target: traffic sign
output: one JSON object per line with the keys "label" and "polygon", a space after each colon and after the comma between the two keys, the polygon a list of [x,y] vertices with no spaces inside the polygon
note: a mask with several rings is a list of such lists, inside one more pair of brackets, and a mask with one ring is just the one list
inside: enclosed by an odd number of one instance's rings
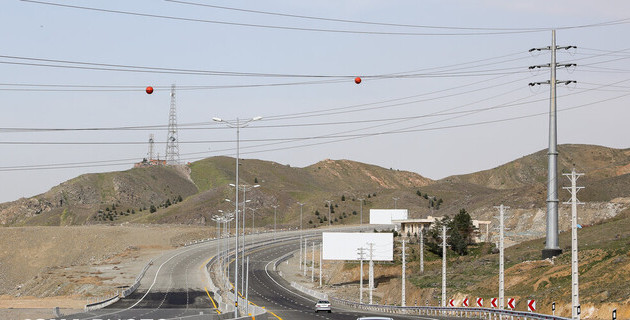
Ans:
{"label": "traffic sign", "polygon": [[498,306],[498,298],[492,298],[491,301],[491,305],[493,308],[497,308]]}
{"label": "traffic sign", "polygon": [[555,302],[553,302],[552,305],[552,311],[555,311],[556,307],[555,309]]}
{"label": "traffic sign", "polygon": [[507,303],[508,308],[513,309],[515,309],[515,305],[516,303],[514,298],[508,298]]}
{"label": "traffic sign", "polygon": [[483,307],[483,298],[477,298],[476,303],[478,307]]}
{"label": "traffic sign", "polygon": [[462,307],[468,307],[469,305],[468,301],[468,297],[466,297],[463,301],[462,305],[464,306]]}
{"label": "traffic sign", "polygon": [[536,301],[534,300],[528,300],[527,304],[528,308],[529,311],[531,312],[535,312],[536,310]]}
{"label": "traffic sign", "polygon": [[456,306],[454,304],[454,299],[450,299],[449,301],[449,305],[452,307]]}
{"label": "traffic sign", "polygon": [[616,320],[617,318],[617,311],[615,308],[612,313],[612,320]]}

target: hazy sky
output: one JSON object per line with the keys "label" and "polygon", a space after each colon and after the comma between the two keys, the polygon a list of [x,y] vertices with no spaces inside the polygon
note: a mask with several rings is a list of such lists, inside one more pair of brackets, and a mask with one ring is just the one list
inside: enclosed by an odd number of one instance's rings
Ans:
{"label": "hazy sky", "polygon": [[[149,133],[156,134],[156,151],[164,157],[171,84],[176,83],[181,161],[186,162],[217,155],[234,155],[236,130],[211,122],[212,116],[227,119],[265,117],[241,132],[243,158],[258,158],[302,167],[327,158],[354,160],[414,172],[434,179],[488,169],[547,147],[549,86],[529,87],[527,83],[549,79],[549,68],[530,71],[527,66],[549,64],[549,51],[529,53],[529,48],[550,46],[552,28],[557,28],[557,45],[578,45],[578,49],[558,52],[558,63],[578,63],[577,68],[558,68],[558,80],[575,80],[579,83],[558,88],[559,118],[559,142],[627,148],[630,84],[630,1],[416,1],[326,1],[207,1],[195,0],[169,1],[147,0],[121,1],[52,1],[65,7],[25,1],[0,1],[0,106],[4,112],[0,120],[0,202],[35,195],[79,174],[127,169],[147,155]],[[148,84],[157,88],[151,96],[143,91]],[[353,80],[358,75],[364,79],[358,86]],[[194,1],[212,6],[191,6]]]}

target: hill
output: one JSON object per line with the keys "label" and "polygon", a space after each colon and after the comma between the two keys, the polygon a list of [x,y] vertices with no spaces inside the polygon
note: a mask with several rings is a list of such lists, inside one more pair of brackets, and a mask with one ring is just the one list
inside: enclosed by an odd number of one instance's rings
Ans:
{"label": "hill", "polygon": [[[104,223],[172,223],[206,225],[219,209],[232,210],[224,198],[233,198],[234,189],[228,185],[234,182],[234,159],[227,157],[214,157],[194,162],[187,166],[136,168],[121,172],[87,174],[65,182],[45,193],[31,198],[0,204],[0,223],[6,226],[41,225],[78,225]],[[376,199],[379,193],[428,185],[434,181],[414,173],[388,169],[347,160],[325,160],[304,168],[296,168],[268,161],[254,160],[242,160],[240,170],[241,183],[261,186],[246,195],[250,202],[247,207],[258,209],[257,213],[263,220],[259,226],[271,223],[272,205],[279,205],[281,213],[278,222],[282,225],[297,225],[296,209],[298,200],[307,204],[304,210],[304,223],[311,221],[310,225],[321,224],[314,211],[326,211],[324,199],[334,200],[333,223],[358,222],[359,217],[351,212],[359,210],[359,197]],[[378,200],[369,204],[381,204]]]}
{"label": "hill", "polygon": [[[348,160],[324,160],[303,168],[254,159],[243,159],[239,168],[241,184],[261,185],[246,192],[247,204],[247,226],[274,228],[274,206],[278,206],[276,223],[279,228],[300,226],[300,202],[304,204],[301,224],[306,228],[330,224],[345,224],[360,223],[363,206],[363,223],[368,222],[369,208],[408,208],[412,218],[431,216],[453,215],[464,207],[474,219],[493,221],[497,213],[494,207],[502,203],[510,207],[507,224],[510,229],[508,237],[515,242],[541,237],[545,233],[546,167],[546,149],[492,169],[434,181],[412,172],[394,170]],[[0,224],[7,226],[46,225],[69,225],[139,223],[168,223],[198,225],[213,225],[211,219],[220,210],[231,212],[234,206],[223,199],[234,199],[234,189],[228,185],[234,182],[234,159],[227,157],[213,157],[194,162],[186,166],[137,168],[121,172],[82,175],[53,188],[48,192],[31,198],[0,204]],[[581,208],[580,222],[587,226],[615,216],[630,206],[630,151],[589,145],[560,145],[559,167],[562,172],[569,172],[573,167],[586,174],[578,183],[586,187],[578,196],[587,204]],[[569,226],[568,206],[560,204],[560,229],[565,230]],[[568,186],[569,180],[560,175],[559,187]],[[559,188],[560,201],[568,199],[567,192]],[[332,207],[328,207],[326,200],[332,200]],[[255,222],[250,222],[253,213]]]}

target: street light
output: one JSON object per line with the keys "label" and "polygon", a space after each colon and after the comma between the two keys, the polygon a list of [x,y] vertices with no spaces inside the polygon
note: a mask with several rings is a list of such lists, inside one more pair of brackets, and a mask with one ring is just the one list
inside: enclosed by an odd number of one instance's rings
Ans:
{"label": "street light", "polygon": [[302,215],[302,211],[304,203],[298,202],[297,202],[300,206],[300,259],[299,268],[301,271],[302,267],[302,219],[303,221]]}
{"label": "street light", "polygon": [[[217,117],[213,117],[212,121],[224,123],[228,126],[236,129],[236,149],[235,180],[235,185],[238,185],[239,181],[239,168],[240,146],[240,128],[245,127],[253,121],[257,121],[262,119],[262,117],[258,116],[251,119],[244,121],[240,121],[237,117],[236,121],[228,121]],[[235,290],[235,299],[234,304],[235,308],[234,313],[235,318],[239,317],[238,316],[238,283],[237,279],[238,275],[238,254],[236,254],[234,278]],[[236,187],[235,197],[236,201],[236,211],[235,209],[236,217],[236,224],[238,227],[238,213],[239,191]],[[235,237],[235,252],[238,253],[238,231]]]}
{"label": "street light", "polygon": [[278,205],[272,205],[272,206],[274,209],[274,241],[276,238],[276,231],[277,215],[277,211]]}

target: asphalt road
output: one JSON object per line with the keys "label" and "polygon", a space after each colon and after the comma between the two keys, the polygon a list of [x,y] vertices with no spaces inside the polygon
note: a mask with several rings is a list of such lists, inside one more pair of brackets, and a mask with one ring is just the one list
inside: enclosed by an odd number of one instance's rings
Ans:
{"label": "asphalt road", "polygon": [[[203,313],[205,319],[211,320],[220,319],[210,298],[214,293],[206,290],[207,281],[204,266],[217,252],[217,241],[207,242],[177,249],[166,253],[154,260],[153,264],[147,271],[135,293],[109,307],[91,312],[64,316],[60,319],[103,320],[141,320],[174,319]],[[250,258],[249,297],[252,302],[270,311],[269,319],[290,320],[313,319],[330,319],[354,320],[361,316],[375,315],[333,305],[333,313],[314,313],[315,299],[293,289],[288,282],[274,272],[272,263],[281,256],[299,249],[299,240],[288,240],[280,243],[267,245],[259,248],[247,251]],[[384,314],[395,319],[449,319],[438,317],[390,315]],[[262,240],[272,239],[272,234],[255,235],[255,240],[248,243],[258,243]],[[293,232],[282,235],[298,234]],[[232,237],[230,245],[234,242]]]}
{"label": "asphalt road", "polygon": [[412,315],[400,315],[369,313],[339,306],[332,305],[332,313],[314,313],[314,306],[317,299],[300,292],[290,286],[288,282],[273,271],[273,263],[280,257],[288,253],[299,250],[299,242],[295,240],[276,245],[271,245],[250,252],[249,300],[260,306],[264,306],[271,314],[268,319],[291,320],[319,320],[323,319],[332,320],[355,320],[359,317],[380,315],[397,319],[449,319],[449,318]]}
{"label": "asphalt road", "polygon": [[[153,265],[148,269],[137,290],[130,296],[106,308],[90,312],[65,316],[59,319],[79,319],[83,320],[94,319],[112,320],[147,319],[167,319],[200,314],[209,315],[216,315],[213,304],[208,295],[213,295],[212,291],[207,293],[205,288],[207,281],[203,268],[207,261],[216,254],[216,240],[177,249],[166,253],[154,260]],[[207,319],[219,319],[214,316]]]}

